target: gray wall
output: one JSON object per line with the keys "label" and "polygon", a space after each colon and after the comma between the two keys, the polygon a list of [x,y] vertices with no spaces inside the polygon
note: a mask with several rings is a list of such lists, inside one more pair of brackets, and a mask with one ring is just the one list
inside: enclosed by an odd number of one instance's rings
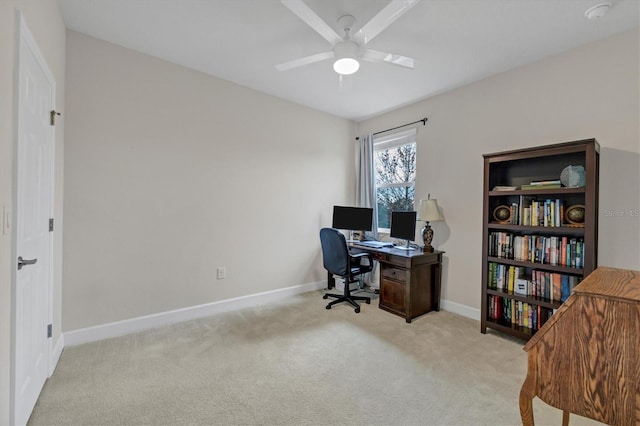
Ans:
{"label": "gray wall", "polygon": [[[320,258],[318,230],[331,223],[332,205],[353,202],[354,123],[266,95],[222,80],[71,31],[67,34],[67,127],[65,159],[65,212],[66,216],[64,260],[63,329],[67,331],[327,279]],[[217,266],[226,266],[228,279],[216,280]]]}
{"label": "gray wall", "polygon": [[483,154],[595,137],[601,146],[599,249],[599,265],[640,270],[640,139],[639,34],[638,29],[559,54],[511,71],[506,72],[360,123],[357,128],[359,134],[388,128],[428,116],[429,122],[418,130],[417,178],[416,187],[417,198],[426,198],[428,193],[437,198],[447,221],[433,223],[436,247],[447,252],[442,298],[460,308],[471,307],[479,317],[481,283],[482,199]]}

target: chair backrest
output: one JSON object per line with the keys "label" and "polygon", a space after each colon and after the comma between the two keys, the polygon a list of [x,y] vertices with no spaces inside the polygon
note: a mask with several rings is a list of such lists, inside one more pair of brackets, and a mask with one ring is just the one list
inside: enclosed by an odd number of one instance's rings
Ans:
{"label": "chair backrest", "polygon": [[320,236],[323,258],[323,265],[326,270],[335,275],[344,276],[348,275],[349,271],[349,252],[344,234],[336,229],[332,228],[322,228],[320,231]]}

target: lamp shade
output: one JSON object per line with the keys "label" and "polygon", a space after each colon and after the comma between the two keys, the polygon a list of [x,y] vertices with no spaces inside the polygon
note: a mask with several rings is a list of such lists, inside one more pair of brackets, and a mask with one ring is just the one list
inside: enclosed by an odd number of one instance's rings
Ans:
{"label": "lamp shade", "polygon": [[420,200],[417,220],[428,222],[443,221],[444,219],[441,214],[436,199],[428,199],[424,200]]}

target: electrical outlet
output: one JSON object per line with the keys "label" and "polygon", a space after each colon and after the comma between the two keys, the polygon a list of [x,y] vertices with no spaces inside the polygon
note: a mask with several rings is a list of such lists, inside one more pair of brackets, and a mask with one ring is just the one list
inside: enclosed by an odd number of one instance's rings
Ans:
{"label": "electrical outlet", "polygon": [[226,277],[226,267],[218,267],[217,270],[217,278],[218,280],[225,279]]}

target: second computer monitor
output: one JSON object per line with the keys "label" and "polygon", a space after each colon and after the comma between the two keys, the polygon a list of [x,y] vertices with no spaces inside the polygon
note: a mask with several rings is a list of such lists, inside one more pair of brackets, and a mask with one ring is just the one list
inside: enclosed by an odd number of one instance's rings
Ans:
{"label": "second computer monitor", "polygon": [[414,240],[415,237],[417,212],[413,211],[407,212],[394,211],[391,215],[390,237],[406,240],[406,247],[396,246],[401,249],[410,250],[409,242]]}
{"label": "second computer monitor", "polygon": [[332,228],[354,231],[372,231],[373,212],[373,208],[337,206],[334,206],[333,211],[333,215]]}

